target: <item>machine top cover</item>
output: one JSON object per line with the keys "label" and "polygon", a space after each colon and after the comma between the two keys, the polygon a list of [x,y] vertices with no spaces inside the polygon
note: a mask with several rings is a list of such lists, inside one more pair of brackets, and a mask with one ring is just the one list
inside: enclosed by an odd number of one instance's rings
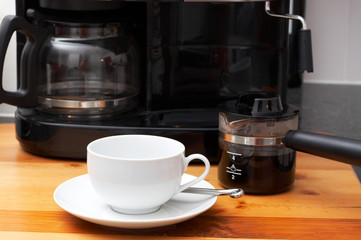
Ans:
{"label": "machine top cover", "polygon": [[40,7],[49,9],[60,10],[67,10],[82,11],[103,10],[110,10],[114,9],[119,8],[121,7],[124,0],[40,0],[39,3]]}

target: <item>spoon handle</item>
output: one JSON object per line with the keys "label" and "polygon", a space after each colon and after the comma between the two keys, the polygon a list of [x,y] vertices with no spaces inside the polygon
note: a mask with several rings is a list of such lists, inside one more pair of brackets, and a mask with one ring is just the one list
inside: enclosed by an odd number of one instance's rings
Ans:
{"label": "spoon handle", "polygon": [[244,195],[244,191],[243,190],[239,188],[231,189],[220,189],[202,188],[190,187],[182,191],[185,193],[206,194],[207,195],[217,195],[215,196],[222,195],[228,195],[233,198],[238,198]]}

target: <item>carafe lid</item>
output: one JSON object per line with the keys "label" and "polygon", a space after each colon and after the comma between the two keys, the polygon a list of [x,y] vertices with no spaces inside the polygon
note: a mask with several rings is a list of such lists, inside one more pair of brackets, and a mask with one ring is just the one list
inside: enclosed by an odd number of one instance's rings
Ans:
{"label": "carafe lid", "polygon": [[240,118],[277,118],[290,117],[298,115],[299,111],[294,107],[290,105],[284,106],[279,95],[273,93],[259,92],[248,92],[241,95],[236,100],[232,100],[221,103],[218,107],[219,111],[229,114],[236,115]]}

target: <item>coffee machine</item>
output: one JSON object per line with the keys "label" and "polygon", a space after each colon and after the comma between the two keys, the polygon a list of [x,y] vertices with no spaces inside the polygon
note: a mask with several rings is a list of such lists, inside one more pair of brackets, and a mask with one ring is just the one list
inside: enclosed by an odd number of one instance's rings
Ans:
{"label": "coffee machine", "polygon": [[288,20],[298,18],[290,14],[305,0],[279,0],[269,1],[221,0],[215,1],[187,0],[16,0],[16,16],[5,18],[0,30],[0,70],[2,74],[4,58],[9,39],[17,31],[18,65],[18,90],[14,92],[0,91],[0,103],[7,103],[18,106],[15,118],[17,138],[22,148],[28,152],[49,157],[61,158],[86,159],[86,145],[93,140],[105,136],[120,134],[151,134],[171,137],[184,143],[189,151],[205,154],[212,161],[216,161],[218,136],[218,104],[248,91],[260,91],[274,93],[280,96],[285,104],[289,77],[297,75],[297,69],[312,71],[312,65],[302,64],[309,61],[309,57],[301,56],[301,61],[291,47],[298,43],[294,37],[301,26]]}

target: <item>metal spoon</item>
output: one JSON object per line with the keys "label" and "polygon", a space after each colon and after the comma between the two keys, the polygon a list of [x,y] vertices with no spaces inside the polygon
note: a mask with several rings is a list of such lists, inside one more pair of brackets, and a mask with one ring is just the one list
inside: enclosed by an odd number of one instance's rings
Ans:
{"label": "metal spoon", "polygon": [[238,198],[244,195],[244,193],[243,189],[238,188],[232,189],[218,189],[202,188],[190,187],[182,191],[185,193],[203,194],[212,195],[217,195],[215,196],[222,195],[228,195],[233,198]]}

